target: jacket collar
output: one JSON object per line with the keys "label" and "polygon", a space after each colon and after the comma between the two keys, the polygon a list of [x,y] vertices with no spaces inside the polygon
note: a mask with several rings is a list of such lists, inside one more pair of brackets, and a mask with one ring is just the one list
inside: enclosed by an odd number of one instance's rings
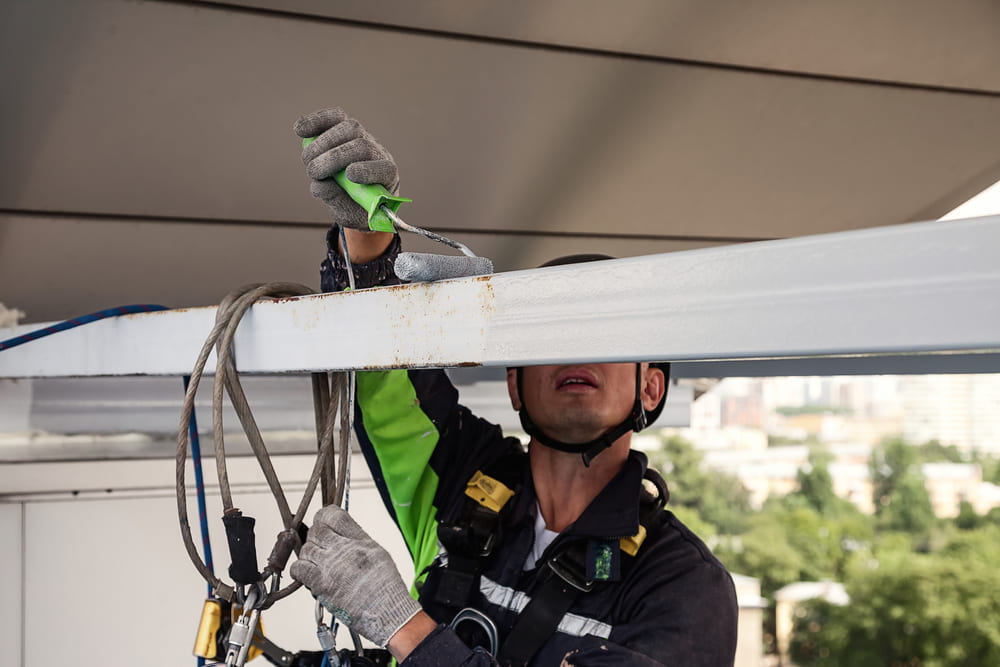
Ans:
{"label": "jacket collar", "polygon": [[[561,537],[566,536],[603,539],[615,539],[635,535],[639,529],[639,509],[642,481],[647,465],[647,457],[641,452],[630,450],[627,460],[620,471],[608,483],[588,506],[577,520],[563,531]],[[520,494],[511,519],[517,521],[531,513],[536,501],[536,497],[529,466],[527,466],[525,492]]]}

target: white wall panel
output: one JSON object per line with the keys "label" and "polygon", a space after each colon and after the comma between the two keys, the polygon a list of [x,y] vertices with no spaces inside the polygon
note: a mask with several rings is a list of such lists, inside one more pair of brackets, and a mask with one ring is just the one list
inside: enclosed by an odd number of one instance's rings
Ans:
{"label": "white wall panel", "polygon": [[[25,667],[43,667],[70,662],[78,666],[140,663],[168,667],[195,662],[190,653],[206,589],[181,544],[172,489],[163,487],[163,478],[172,478],[172,461],[153,462],[124,462],[117,480],[126,486],[71,495],[68,490],[117,481],[113,476],[84,481],[104,466],[86,466],[79,474],[68,464],[37,465],[48,480],[41,488],[63,487],[66,491],[36,497],[26,502],[25,559]],[[385,513],[359,456],[352,466],[357,475],[351,494],[351,511],[363,526],[392,552],[407,579],[412,578],[412,568],[401,539]],[[304,589],[263,614],[267,635],[286,650],[317,650],[312,597]],[[254,488],[238,485],[252,475],[244,462],[233,467],[234,501],[245,513],[257,517],[258,558],[263,563],[281,524],[269,493],[260,490],[259,475],[253,476]],[[277,465],[291,502],[296,502],[312,457],[279,457]],[[217,493],[209,489],[209,515],[217,574],[226,571],[228,556]],[[197,514],[192,514],[193,527],[197,538]]]}
{"label": "white wall panel", "polygon": [[[0,571],[5,574],[4,589],[0,597],[0,644],[3,648],[3,663],[12,667],[21,665],[22,650],[23,610],[23,538],[22,527],[23,507],[22,503],[7,503],[0,501]],[[4,487],[0,486],[0,494]]]}

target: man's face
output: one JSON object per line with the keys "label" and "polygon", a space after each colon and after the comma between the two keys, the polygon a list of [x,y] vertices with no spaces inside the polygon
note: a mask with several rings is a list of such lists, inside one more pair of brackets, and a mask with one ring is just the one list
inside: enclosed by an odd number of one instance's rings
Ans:
{"label": "man's face", "polygon": [[[514,409],[519,409],[523,400],[534,423],[549,436],[561,441],[573,444],[589,442],[629,417],[636,394],[636,363],[608,363],[599,364],[528,366],[521,370],[521,396],[517,391],[515,370],[508,371],[508,387]],[[663,373],[644,364],[640,395],[647,410],[652,410],[658,403],[664,391]]]}

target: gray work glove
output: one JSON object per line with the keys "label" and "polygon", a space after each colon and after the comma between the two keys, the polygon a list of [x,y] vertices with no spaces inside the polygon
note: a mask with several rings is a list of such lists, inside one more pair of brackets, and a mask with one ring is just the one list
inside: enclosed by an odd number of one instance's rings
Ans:
{"label": "gray work glove", "polygon": [[293,128],[296,135],[303,138],[316,137],[315,141],[303,150],[302,157],[308,176],[312,179],[310,189],[313,195],[327,203],[336,224],[368,231],[367,214],[332,178],[335,173],[345,169],[349,180],[362,184],[381,184],[394,194],[398,192],[399,179],[397,167],[391,155],[355,120],[349,117],[338,107],[307,114],[296,121]]}
{"label": "gray work glove", "polygon": [[411,597],[389,554],[357,525],[347,512],[333,504],[318,511],[297,560],[290,568],[291,577],[305,585],[328,611],[348,627],[382,647],[408,621],[421,610],[420,604]]}

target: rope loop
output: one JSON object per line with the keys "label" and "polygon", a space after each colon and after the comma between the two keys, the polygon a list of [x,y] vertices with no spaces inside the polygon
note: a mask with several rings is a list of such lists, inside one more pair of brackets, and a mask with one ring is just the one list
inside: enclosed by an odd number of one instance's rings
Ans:
{"label": "rope loop", "polygon": [[[240,382],[236,364],[233,343],[240,321],[253,304],[262,299],[284,298],[314,294],[313,290],[298,283],[276,282],[264,284],[249,284],[226,295],[217,308],[216,321],[199,354],[190,377],[181,413],[176,452],[176,496],[181,535],[188,555],[197,570],[220,598],[233,602],[238,596],[238,588],[225,583],[214,574],[199,555],[193,540],[187,511],[186,462],[190,439],[189,428],[198,387],[212,350],[216,350],[216,367],[212,394],[214,446],[218,479],[224,511],[234,511],[225,455],[223,415],[223,391],[227,393],[277,505],[284,529],[279,535],[272,553],[282,553],[289,548],[288,533],[298,534],[308,507],[321,480],[323,504],[340,503],[344,497],[350,448],[350,421],[352,409],[348,373],[313,373],[312,378],[318,449],[318,453],[311,475],[295,512],[291,510]],[[298,589],[301,584],[293,582],[284,588],[273,587],[257,604],[264,610]],[[288,555],[269,562],[265,575],[277,581],[286,560]],[[334,458],[334,434],[338,426],[338,411],[340,432],[339,445]],[[298,554],[301,544],[294,539],[294,552]]]}

